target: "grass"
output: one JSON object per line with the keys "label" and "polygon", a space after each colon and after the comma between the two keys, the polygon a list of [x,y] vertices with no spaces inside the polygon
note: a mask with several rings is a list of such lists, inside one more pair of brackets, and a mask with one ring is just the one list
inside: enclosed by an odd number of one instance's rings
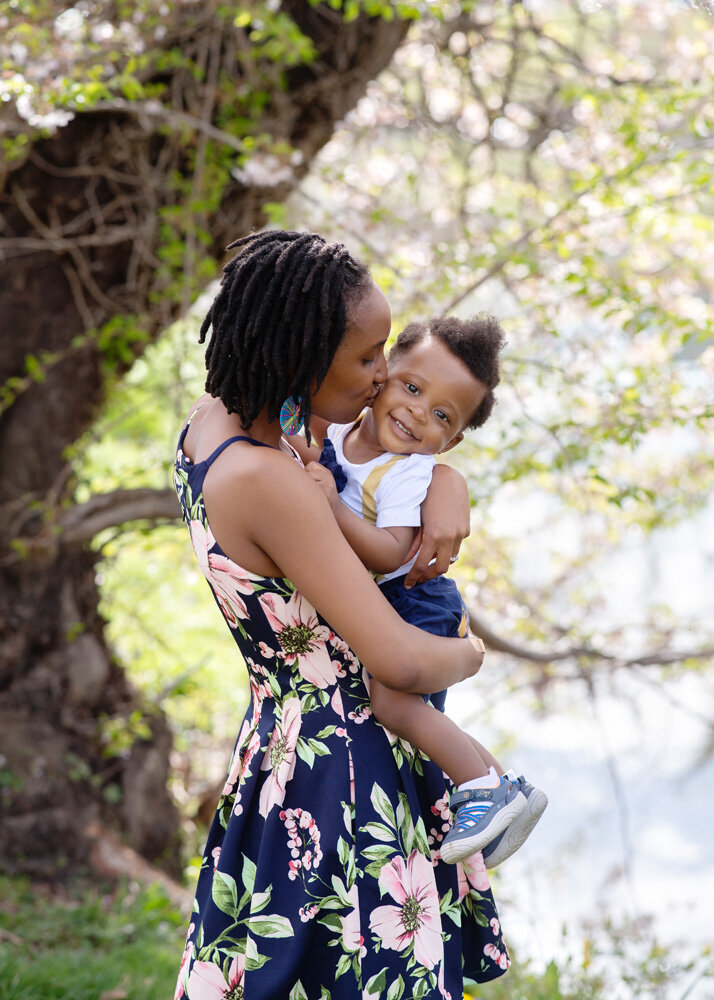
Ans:
{"label": "grass", "polygon": [[185,930],[185,919],[177,913],[159,889],[137,892],[125,885],[120,889],[77,884],[57,890],[34,886],[22,879],[0,877],[0,1000],[169,1000],[173,995]]}

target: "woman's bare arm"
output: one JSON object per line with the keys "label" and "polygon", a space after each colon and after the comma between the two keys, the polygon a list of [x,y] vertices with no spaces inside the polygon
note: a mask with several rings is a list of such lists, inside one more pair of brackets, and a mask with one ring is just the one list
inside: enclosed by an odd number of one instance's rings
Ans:
{"label": "woman's bare arm", "polygon": [[319,487],[296,464],[280,453],[260,449],[261,455],[243,454],[240,464],[218,461],[207,476],[214,479],[205,501],[213,532],[224,551],[237,563],[251,570],[250,562],[246,563],[246,539],[268,557],[330,624],[333,629],[344,638],[372,674],[386,686],[400,690],[431,693],[471,676],[478,671],[484,655],[468,640],[432,636],[404,622],[385,599],[344,538]]}

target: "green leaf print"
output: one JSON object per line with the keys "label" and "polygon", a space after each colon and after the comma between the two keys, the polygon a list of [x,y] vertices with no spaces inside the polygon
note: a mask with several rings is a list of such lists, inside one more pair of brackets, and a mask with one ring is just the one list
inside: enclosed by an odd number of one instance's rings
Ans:
{"label": "green leaf print", "polygon": [[348,891],[343,881],[337,876],[333,874],[331,881],[332,886],[336,894],[339,898],[343,905],[352,909],[353,905],[348,896]]}
{"label": "green leaf print", "polygon": [[244,854],[242,854],[243,863],[241,869],[241,874],[243,885],[247,892],[252,893],[254,888],[256,872],[256,864]]}
{"label": "green leaf print", "polygon": [[330,929],[342,933],[342,919],[335,913],[326,913],[323,917],[319,918],[318,923],[322,924]]}
{"label": "green leaf print", "polygon": [[253,893],[251,900],[251,915],[258,913],[267,906],[271,898],[271,888],[270,886],[266,892]]}
{"label": "green leaf print", "polygon": [[329,755],[330,751],[326,745],[320,741],[309,737],[308,742],[309,747],[313,750],[316,755],[321,756]]}
{"label": "green leaf print", "polygon": [[387,993],[386,1000],[400,1000],[404,992],[405,987],[404,980],[400,974],[397,979],[391,985]]}
{"label": "green leaf print", "polygon": [[368,860],[377,861],[382,865],[388,862],[396,852],[396,848],[378,844],[373,844],[365,848],[362,852],[362,856]]}
{"label": "green leaf print", "polygon": [[338,961],[336,969],[335,979],[339,979],[350,967],[351,963],[351,956],[348,954],[343,954]]}
{"label": "green leaf print", "polygon": [[247,923],[252,933],[265,937],[275,938],[292,937],[293,933],[292,925],[286,917],[275,914],[270,915],[252,916],[248,918]]}
{"label": "green leaf print", "polygon": [[369,979],[365,988],[365,993],[369,996],[376,998],[381,998],[386,986],[386,977],[387,967],[384,967],[381,971]]}
{"label": "green leaf print", "polygon": [[290,992],[288,1000],[308,1000],[307,994],[300,980],[298,980],[295,984]]}
{"label": "green leaf print", "polygon": [[351,853],[350,848],[346,840],[341,836],[340,836],[337,843],[337,850],[339,859],[343,866],[347,864],[349,858]]}
{"label": "green leaf print", "polygon": [[375,811],[380,815],[387,825],[396,831],[396,823],[394,811],[390,801],[383,789],[376,783],[374,782],[370,798]]}
{"label": "green leaf print", "polygon": [[214,903],[220,910],[229,915],[235,917],[237,916],[237,905],[238,899],[236,882],[234,878],[228,874],[220,871],[216,871],[212,883],[212,899]]}
{"label": "green leaf print", "polygon": [[360,829],[367,833],[374,839],[384,842],[394,842],[395,838],[393,830],[381,823],[375,822],[370,822]]}
{"label": "green leaf print", "polygon": [[296,751],[299,758],[301,759],[312,769],[316,755],[306,741],[301,736],[296,743]]}

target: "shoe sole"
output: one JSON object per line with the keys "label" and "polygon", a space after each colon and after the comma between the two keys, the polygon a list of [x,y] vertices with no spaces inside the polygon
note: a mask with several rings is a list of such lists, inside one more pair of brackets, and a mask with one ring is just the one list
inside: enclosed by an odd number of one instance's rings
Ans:
{"label": "shoe sole", "polygon": [[528,801],[520,790],[509,803],[499,810],[487,827],[471,835],[467,835],[448,843],[444,843],[441,848],[441,859],[447,863],[452,864],[465,859],[480,851],[506,829],[510,825],[527,809]]}
{"label": "shoe sole", "polygon": [[489,855],[483,857],[487,869],[495,868],[502,863],[520,848],[531,833],[541,817],[548,803],[547,793],[535,788],[526,801],[526,807],[509,829],[505,830],[499,843]]}

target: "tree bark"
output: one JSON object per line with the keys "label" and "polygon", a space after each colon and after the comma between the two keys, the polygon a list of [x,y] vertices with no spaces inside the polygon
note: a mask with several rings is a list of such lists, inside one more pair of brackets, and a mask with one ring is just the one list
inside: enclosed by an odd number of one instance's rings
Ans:
{"label": "tree bark", "polygon": [[[161,71],[165,97],[143,108],[121,102],[77,115],[50,138],[35,142],[25,162],[6,173],[0,195],[1,314],[5,331],[0,345],[0,388],[5,387],[5,408],[0,417],[0,566],[0,866],[47,877],[87,862],[87,831],[106,823],[121,831],[132,848],[170,868],[176,863],[178,817],[167,790],[171,737],[164,715],[144,706],[105,644],[94,577],[96,558],[86,544],[103,517],[101,502],[78,513],[61,509],[72,496],[72,476],[65,450],[93,423],[107,386],[188,305],[191,296],[171,292],[172,274],[162,255],[167,222],[190,188],[199,195],[203,171],[220,148],[214,137],[222,132],[215,81],[233,80],[241,101],[271,85],[252,130],[289,144],[300,156],[287,157],[276,177],[259,180],[248,171],[234,171],[212,207],[200,209],[202,227],[210,234],[209,255],[219,262],[228,241],[264,223],[263,204],[284,199],[344,115],[388,61],[405,34],[406,24],[362,17],[346,25],[329,7],[314,7],[306,0],[286,0],[282,7],[313,42],[318,54],[313,62],[287,69],[238,59],[249,44],[244,31],[206,11],[207,5],[173,5],[166,48],[183,39],[184,50],[205,55],[206,76],[200,82],[183,70]],[[186,285],[190,288],[198,243],[190,226],[183,238]],[[34,381],[25,361],[29,354],[40,360],[40,381]],[[132,318],[115,333],[106,325],[117,317]],[[198,6],[194,25],[184,19]]]}

